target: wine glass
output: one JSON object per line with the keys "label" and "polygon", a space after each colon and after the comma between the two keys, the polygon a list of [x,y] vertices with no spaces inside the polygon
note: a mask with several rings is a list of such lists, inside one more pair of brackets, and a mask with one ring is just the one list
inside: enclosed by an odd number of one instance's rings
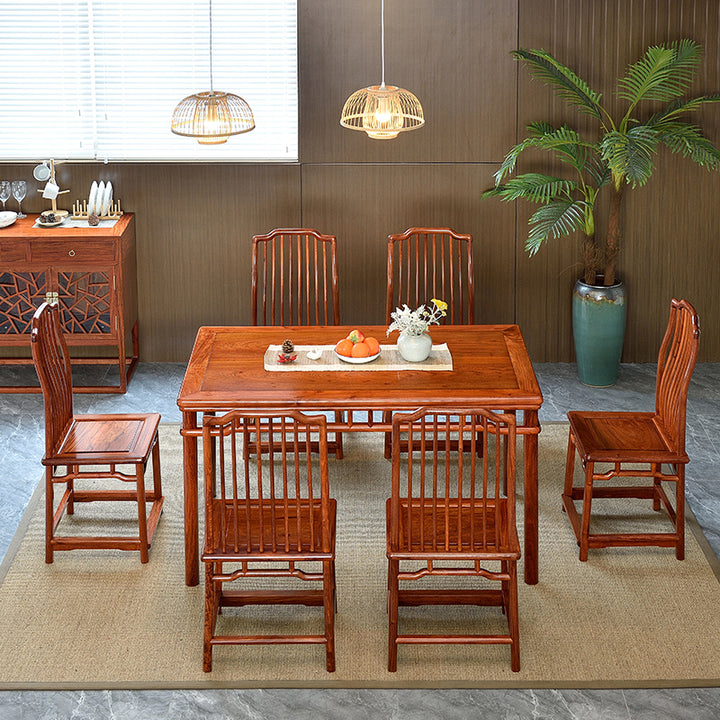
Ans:
{"label": "wine glass", "polygon": [[18,219],[25,218],[26,216],[22,211],[21,205],[21,201],[25,198],[26,194],[27,186],[26,181],[18,180],[12,182],[12,193],[14,197],[17,201],[19,206]]}
{"label": "wine glass", "polygon": [[6,202],[11,196],[11,185],[9,181],[0,181],[0,199],[3,204],[3,211],[5,211],[6,207],[5,208]]}

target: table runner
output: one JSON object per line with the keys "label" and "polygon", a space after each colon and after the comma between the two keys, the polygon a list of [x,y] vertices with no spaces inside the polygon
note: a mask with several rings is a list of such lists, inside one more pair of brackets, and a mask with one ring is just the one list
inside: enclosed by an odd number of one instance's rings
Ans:
{"label": "table runner", "polygon": [[[345,371],[349,370],[378,371],[400,371],[404,370],[427,371],[452,371],[453,367],[451,354],[446,343],[433,345],[429,358],[422,362],[408,362],[401,357],[395,345],[380,345],[380,357],[375,360],[361,364],[354,364],[342,361],[334,353],[334,345],[296,345],[294,351],[298,358],[292,363],[280,363],[277,356],[282,352],[282,345],[269,345],[264,356],[264,368],[268,371]],[[314,349],[321,351],[321,356],[315,360],[308,359],[307,353]]]}

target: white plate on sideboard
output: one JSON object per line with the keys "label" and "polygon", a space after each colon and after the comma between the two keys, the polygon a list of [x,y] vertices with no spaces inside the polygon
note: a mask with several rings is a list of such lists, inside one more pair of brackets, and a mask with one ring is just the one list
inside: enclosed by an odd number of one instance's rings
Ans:
{"label": "white plate on sideboard", "polygon": [[98,189],[98,185],[97,181],[93,181],[91,187],[88,200],[88,204],[87,209],[88,215],[94,214],[94,209],[97,197]]}

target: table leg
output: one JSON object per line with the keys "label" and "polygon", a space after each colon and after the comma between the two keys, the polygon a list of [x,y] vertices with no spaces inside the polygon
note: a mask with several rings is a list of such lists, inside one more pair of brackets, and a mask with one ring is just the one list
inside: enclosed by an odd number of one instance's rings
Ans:
{"label": "table leg", "polygon": [[197,414],[193,412],[183,412],[183,452],[184,474],[184,523],[185,545],[185,581],[187,586],[196,586],[199,582],[199,568],[198,545],[199,541],[198,524],[198,485]]}
{"label": "table leg", "polygon": [[[538,433],[532,431],[524,435],[524,563],[525,582],[532,585],[538,583],[538,486]],[[524,415],[524,426],[531,429],[535,428],[539,429],[538,412],[525,410]]]}

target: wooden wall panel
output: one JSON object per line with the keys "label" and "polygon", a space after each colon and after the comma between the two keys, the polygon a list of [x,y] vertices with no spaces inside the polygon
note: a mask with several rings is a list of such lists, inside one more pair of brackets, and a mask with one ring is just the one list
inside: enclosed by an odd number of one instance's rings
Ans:
{"label": "wooden wall panel", "polygon": [[497,161],[514,139],[515,103],[515,70],[510,62],[505,62],[516,43],[517,0],[387,0],[386,5],[386,83],[404,87],[419,97],[427,122],[420,130],[400,134],[394,141],[369,141],[365,133],[344,129],[338,124],[344,102],[355,90],[380,83],[380,0],[341,3],[336,0],[300,0],[299,70],[301,87],[300,104],[301,127],[300,150],[302,162],[440,162]]}
{"label": "wooden wall panel", "polygon": [[355,324],[385,323],[385,303],[387,235],[415,226],[448,226],[459,232],[471,233],[474,239],[476,298],[476,322],[513,322],[514,254],[514,212],[512,207],[479,199],[480,192],[491,184],[492,167],[473,164],[365,165],[304,165],[303,170],[303,217],[308,226],[337,235],[341,294],[341,315],[344,323]]}
{"label": "wooden wall panel", "polygon": [[[708,283],[708,268],[718,267],[716,232],[720,219],[720,206],[717,201],[720,176],[698,169],[691,161],[662,151],[651,179],[644,188],[628,189],[624,211],[624,236],[618,268],[629,289],[628,322],[623,360],[636,362],[655,361],[673,295],[685,297],[697,306],[704,330],[700,353],[701,360],[720,359],[720,335],[717,331],[720,301],[717,289]],[[692,91],[696,94],[720,90],[719,49],[720,5],[714,0],[688,0],[682,3],[656,0],[521,0],[519,12],[519,46],[546,49],[575,69],[613,107],[619,106],[612,99],[616,78],[652,44],[690,36],[705,46],[705,58]],[[518,259],[517,318],[534,356],[556,361],[573,361],[570,304],[570,291],[577,273],[580,240],[569,238],[553,242],[532,259],[523,254],[524,230],[531,208],[518,207]],[[542,82],[531,81],[525,68],[519,68],[518,121],[521,136],[528,121],[546,118],[556,123],[565,121],[589,131],[592,123],[566,108]],[[712,141],[720,145],[720,108],[714,107],[695,117]],[[606,204],[601,202],[596,226],[601,238],[606,230]],[[536,335],[531,331],[543,310],[547,315],[543,333]],[[522,164],[521,171],[532,169],[534,160]]]}

